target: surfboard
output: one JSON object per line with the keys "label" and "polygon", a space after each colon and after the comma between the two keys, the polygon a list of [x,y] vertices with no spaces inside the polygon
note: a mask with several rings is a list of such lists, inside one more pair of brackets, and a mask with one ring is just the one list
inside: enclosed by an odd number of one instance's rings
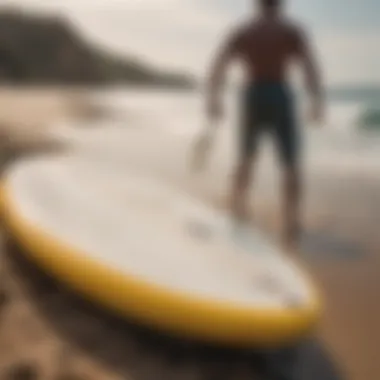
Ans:
{"label": "surfboard", "polygon": [[167,183],[129,170],[116,169],[79,155],[69,157],[41,158],[18,163],[7,172],[3,186],[3,202],[5,223],[27,255],[45,270],[87,298],[135,322],[166,333],[216,344],[235,346],[276,346],[290,343],[308,334],[318,321],[320,310],[319,297],[305,271],[283,253],[263,235],[254,229],[236,230],[228,217]]}

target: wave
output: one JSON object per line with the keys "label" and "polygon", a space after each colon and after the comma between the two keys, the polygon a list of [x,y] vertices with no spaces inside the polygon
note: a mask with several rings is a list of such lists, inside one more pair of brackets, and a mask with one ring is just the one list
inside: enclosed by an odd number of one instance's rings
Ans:
{"label": "wave", "polygon": [[[176,135],[191,136],[199,130],[205,124],[204,111],[204,99],[201,93],[194,92],[188,93],[172,91],[158,91],[118,89],[114,91],[102,91],[92,94],[92,100],[108,108],[118,116],[118,123],[131,127],[158,130]],[[329,140],[333,139],[344,140],[347,136],[355,138],[357,134],[364,136],[368,130],[380,130],[380,107],[369,107],[365,103],[349,101],[335,101],[329,100],[327,104],[327,113],[322,134]],[[226,93],[225,101],[226,107],[226,118],[221,129],[230,135],[238,128],[238,98],[235,93]],[[307,135],[314,129],[301,114],[301,127]],[[308,104],[305,97],[300,99],[299,109],[303,112]]]}
{"label": "wave", "polygon": [[[115,118],[107,118],[97,123],[91,122],[92,128],[81,128],[82,122],[67,121],[58,129],[60,137],[80,145],[80,149],[91,150],[96,155],[121,158],[131,156],[134,161],[134,154],[151,155],[161,146],[162,154],[167,154],[166,149],[174,154],[173,150],[190,149],[193,139],[204,125],[203,114],[204,110],[203,99],[200,95],[169,92],[119,91],[115,92],[98,93],[93,96],[96,102],[113,110],[119,116]],[[380,134],[367,133],[364,129],[357,128],[358,121],[365,111],[363,104],[352,102],[330,102],[328,104],[326,125],[322,128],[309,125],[304,121],[302,131],[303,148],[308,167],[316,171],[340,173],[344,171],[353,171],[374,177],[380,174]],[[213,165],[221,165],[227,161],[231,164],[236,157],[235,141],[238,125],[237,98],[232,96],[228,101],[228,116],[220,129],[214,152]],[[260,159],[262,172],[270,173],[276,158],[272,139],[264,139]],[[119,162],[128,162],[125,158]]]}
{"label": "wave", "polygon": [[374,106],[369,107],[362,112],[359,116],[357,121],[357,125],[359,129],[367,131],[371,131],[380,132],[380,104],[378,107]]}

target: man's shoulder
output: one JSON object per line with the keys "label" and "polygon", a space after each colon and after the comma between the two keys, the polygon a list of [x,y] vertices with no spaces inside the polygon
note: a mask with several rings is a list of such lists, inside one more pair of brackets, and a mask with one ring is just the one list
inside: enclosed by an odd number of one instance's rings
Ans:
{"label": "man's shoulder", "polygon": [[[270,22],[269,24],[261,19],[246,19],[236,24],[233,28],[233,34],[237,39],[241,39],[253,34],[256,32],[262,32],[262,29],[269,25],[272,27],[274,23]],[[275,22],[280,33],[288,35],[297,39],[301,37],[305,34],[306,28],[301,22],[288,18],[283,17]]]}
{"label": "man's shoulder", "polygon": [[235,34],[238,34],[242,36],[248,33],[252,28],[254,24],[254,21],[251,19],[244,19],[237,23],[233,28]]}
{"label": "man's shoulder", "polygon": [[281,23],[282,27],[291,34],[295,36],[299,36],[304,34],[306,30],[306,27],[300,22],[296,20],[289,18],[282,18]]}
{"label": "man's shoulder", "polygon": [[[240,33],[244,33],[249,32],[255,29],[268,24],[268,23],[273,25],[273,21],[266,22],[265,20],[259,18],[255,19],[246,19],[241,21],[235,25],[235,31]],[[294,19],[286,17],[280,17],[275,23],[279,26],[289,31],[296,33],[303,33],[306,28],[302,23]]]}

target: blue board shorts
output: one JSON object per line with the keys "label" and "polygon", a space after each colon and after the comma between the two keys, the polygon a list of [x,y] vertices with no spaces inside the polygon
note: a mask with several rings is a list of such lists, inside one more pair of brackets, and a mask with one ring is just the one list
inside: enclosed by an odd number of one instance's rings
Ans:
{"label": "blue board shorts", "polygon": [[287,167],[293,167],[298,164],[299,154],[299,133],[296,118],[293,95],[287,84],[283,83],[275,83],[259,82],[247,86],[243,92],[241,115],[240,138],[240,152],[243,159],[250,159],[256,152],[259,141],[263,134],[268,133],[274,138],[275,145],[279,156],[280,163]]}

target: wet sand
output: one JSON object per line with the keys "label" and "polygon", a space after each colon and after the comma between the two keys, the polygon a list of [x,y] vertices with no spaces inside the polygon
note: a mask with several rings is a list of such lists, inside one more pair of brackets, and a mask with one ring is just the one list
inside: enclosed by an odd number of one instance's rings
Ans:
{"label": "wet sand", "polygon": [[[252,379],[253,373],[241,356],[228,356],[231,366],[215,363],[222,357],[195,351],[188,347],[173,350],[125,325],[90,307],[48,281],[3,242],[2,259],[2,293],[0,297],[0,378],[36,378],[121,379],[130,378],[134,380],[177,379],[211,379],[213,373],[217,378]],[[307,344],[304,372],[305,379],[343,379],[364,380],[380,378],[380,363],[376,357],[380,348],[380,302],[377,294],[380,289],[380,236],[378,232],[380,209],[380,180],[346,172],[336,176],[328,175],[308,178],[309,190],[305,215],[306,231],[302,259],[310,269],[322,291],[327,306],[317,336],[318,345]],[[3,89],[0,93],[1,104],[0,117],[1,124],[21,126],[32,137],[37,129],[48,128],[52,121],[71,112],[72,97],[64,91],[31,91],[20,93]],[[160,151],[149,151],[152,159],[142,162],[141,158],[145,153],[143,148],[134,162],[138,161],[142,169],[156,172],[219,207],[227,207],[228,174],[223,168],[214,169],[217,173],[211,178],[194,181],[181,168],[183,161],[173,162]],[[263,191],[258,191],[255,199],[256,217],[265,229],[277,236],[279,228],[278,217],[278,201],[274,202],[272,196],[266,198]],[[156,154],[168,164],[154,167]],[[182,147],[178,145],[169,153],[180,156]],[[29,377],[31,367],[38,368],[39,375]]]}

